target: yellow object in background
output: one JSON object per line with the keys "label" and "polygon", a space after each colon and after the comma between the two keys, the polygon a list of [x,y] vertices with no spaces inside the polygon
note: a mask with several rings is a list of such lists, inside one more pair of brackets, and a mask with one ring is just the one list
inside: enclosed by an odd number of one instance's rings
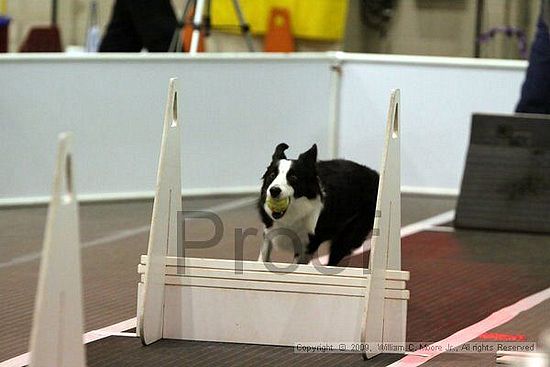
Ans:
{"label": "yellow object in background", "polygon": [[7,0],[0,0],[0,15],[7,15]]}
{"label": "yellow object in background", "polygon": [[[344,34],[348,4],[348,0],[239,0],[246,20],[250,25],[252,34],[264,34],[267,28],[270,12],[273,7],[287,8],[290,12],[293,36],[299,38],[322,40],[340,40]],[[213,0],[211,5],[212,26],[239,26],[232,0]]]}

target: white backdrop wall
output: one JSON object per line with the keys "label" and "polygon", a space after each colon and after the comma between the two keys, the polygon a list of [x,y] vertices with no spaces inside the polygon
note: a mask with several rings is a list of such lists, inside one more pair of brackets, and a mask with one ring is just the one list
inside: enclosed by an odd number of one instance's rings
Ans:
{"label": "white backdrop wall", "polygon": [[378,152],[382,151],[389,95],[388,91],[394,88],[401,88],[401,153],[402,187],[403,191],[457,194],[460,186],[469,139],[471,116],[473,112],[502,113],[513,113],[518,101],[527,63],[520,61],[480,60],[449,58],[365,55],[348,55],[343,57],[343,68],[341,88],[339,152],[342,157],[364,162],[376,168],[381,163]]}
{"label": "white backdrop wall", "polygon": [[281,56],[269,57],[200,57],[139,55],[102,57],[24,56],[0,57],[0,202],[14,203],[47,199],[51,185],[58,132],[73,130],[75,137],[75,153],[76,189],[82,198],[152,196],[155,183],[168,81],[170,77],[179,77],[179,113],[182,124],[183,188],[189,192],[207,193],[251,190],[257,187],[276,144],[285,141],[291,146],[290,154],[296,154],[317,142],[327,158],[329,132],[330,58],[324,55],[295,58]]}
{"label": "white backdrop wall", "polygon": [[[0,204],[46,201],[49,195],[58,132],[69,130],[75,133],[75,152],[76,188],[83,199],[153,196],[168,78],[179,76],[179,107],[182,126],[183,186],[186,193],[215,193],[253,191],[257,189],[260,177],[276,144],[285,140],[291,147],[289,153],[293,157],[317,141],[322,158],[329,158],[334,136],[340,155],[378,168],[390,88],[402,89],[402,183],[409,191],[456,192],[459,186],[469,134],[471,112],[512,112],[517,101],[526,62],[329,53],[325,54],[265,55],[204,55],[193,58],[179,55],[114,55],[108,56],[0,55]],[[342,64],[340,91],[335,90],[333,64]],[[336,100],[340,108],[331,108]]]}

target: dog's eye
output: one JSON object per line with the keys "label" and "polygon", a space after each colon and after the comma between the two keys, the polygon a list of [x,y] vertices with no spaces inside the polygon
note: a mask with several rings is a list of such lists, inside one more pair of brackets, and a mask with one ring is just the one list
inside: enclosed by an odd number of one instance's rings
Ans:
{"label": "dog's eye", "polygon": [[288,176],[288,180],[292,182],[296,182],[298,179],[298,178],[295,174],[291,174]]}
{"label": "dog's eye", "polygon": [[274,180],[277,175],[277,173],[276,172],[272,172],[268,175],[268,179],[272,180],[273,178]]}

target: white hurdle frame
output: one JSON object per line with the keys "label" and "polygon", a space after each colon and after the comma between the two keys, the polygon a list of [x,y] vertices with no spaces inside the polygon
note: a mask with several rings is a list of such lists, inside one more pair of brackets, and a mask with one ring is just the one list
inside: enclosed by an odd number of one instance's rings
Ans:
{"label": "white hurdle frame", "polygon": [[69,132],[60,135],[51,202],[48,211],[34,314],[30,345],[30,366],[84,367],[86,363],[83,341],[83,311],[78,206],[72,178],[72,136]]}
{"label": "white hurdle frame", "polygon": [[[138,271],[141,277],[138,287],[138,331],[144,345],[148,345],[163,338],[292,346],[299,342],[350,343],[405,343],[407,304],[410,292],[405,288],[410,273],[401,270],[400,207],[399,126],[400,90],[392,90],[387,121],[385,149],[383,153],[369,268],[322,267],[322,271],[313,265],[297,265],[214,259],[185,258],[176,256],[176,227],[177,211],[181,209],[174,200],[181,202],[180,155],[175,83],[171,79],[166,108],[154,208],[147,256],[142,256]],[[380,352],[372,350],[362,355],[370,359]]]}

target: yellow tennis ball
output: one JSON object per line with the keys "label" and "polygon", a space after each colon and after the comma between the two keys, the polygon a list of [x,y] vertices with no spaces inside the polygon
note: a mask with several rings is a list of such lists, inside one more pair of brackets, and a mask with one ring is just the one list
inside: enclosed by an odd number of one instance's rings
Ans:
{"label": "yellow tennis ball", "polygon": [[274,212],[281,212],[285,211],[288,207],[290,203],[290,198],[275,199],[271,197],[267,199],[267,205],[270,210]]}

